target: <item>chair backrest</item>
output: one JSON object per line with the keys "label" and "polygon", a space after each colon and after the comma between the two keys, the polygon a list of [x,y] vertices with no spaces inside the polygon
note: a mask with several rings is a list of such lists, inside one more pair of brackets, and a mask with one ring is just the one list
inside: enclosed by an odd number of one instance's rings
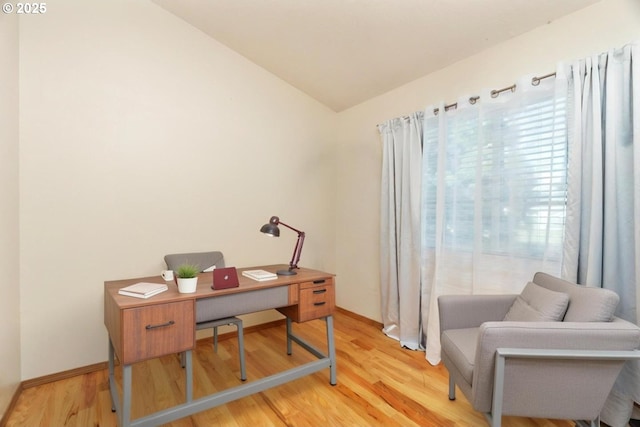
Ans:
{"label": "chair backrest", "polygon": [[184,253],[178,254],[171,254],[165,255],[164,259],[168,269],[173,270],[177,270],[180,265],[185,264],[197,265],[201,272],[214,266],[217,268],[221,268],[225,266],[224,259],[222,252],[216,251],[212,251],[210,252]]}
{"label": "chair backrest", "polygon": [[563,320],[566,322],[608,322],[613,320],[615,311],[619,302],[619,296],[614,291],[602,288],[590,287],[582,285],[578,285],[542,272],[538,272],[534,276],[533,282],[541,286],[553,291],[565,293],[569,295],[569,304]]}

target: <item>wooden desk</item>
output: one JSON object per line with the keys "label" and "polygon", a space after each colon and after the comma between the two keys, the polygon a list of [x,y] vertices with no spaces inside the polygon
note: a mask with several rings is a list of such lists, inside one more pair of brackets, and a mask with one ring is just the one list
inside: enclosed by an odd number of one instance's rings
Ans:
{"label": "wooden desk", "polygon": [[[280,276],[274,280],[259,282],[242,276],[242,270],[261,269],[274,272],[287,266],[276,265],[238,269],[240,287],[221,290],[211,290],[212,273],[200,273],[196,292],[191,294],[179,294],[176,286],[169,284],[169,290],[148,299],[141,299],[119,295],[118,289],[141,281],[163,283],[161,276],[147,277],[105,282],[104,319],[109,336],[109,379],[113,408],[117,412],[120,426],[156,426],[256,393],[326,368],[330,368],[330,384],[336,385],[336,360],[333,333],[333,313],[335,309],[334,275],[319,271],[301,268],[295,276]],[[193,398],[193,376],[191,352],[195,345],[196,322],[207,313],[214,313],[219,318],[244,314],[274,308],[286,316],[287,334],[287,353],[292,354],[292,340],[319,358],[298,367],[195,400]],[[131,365],[148,359],[185,351],[186,387],[185,403],[130,421],[131,399]],[[301,322],[321,318],[326,320],[328,356],[292,333],[292,321]],[[115,355],[122,365],[122,400],[120,400],[115,380]]]}

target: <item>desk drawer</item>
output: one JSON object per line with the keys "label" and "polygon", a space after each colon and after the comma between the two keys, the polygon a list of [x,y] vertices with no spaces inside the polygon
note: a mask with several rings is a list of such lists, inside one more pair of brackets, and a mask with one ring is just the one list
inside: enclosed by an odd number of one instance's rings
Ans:
{"label": "desk drawer", "polygon": [[299,322],[320,318],[332,314],[335,307],[335,290],[332,278],[320,281],[301,283],[300,288],[299,313]]}
{"label": "desk drawer", "polygon": [[282,313],[296,322],[303,322],[324,317],[333,314],[335,307],[335,291],[333,278],[329,278],[310,282],[304,282],[299,285],[299,299],[298,304],[277,309]]}
{"label": "desk drawer", "polygon": [[121,362],[127,364],[182,351],[193,348],[195,339],[195,328],[194,305],[193,300],[156,304],[123,310],[122,319],[123,332],[122,336],[124,353]]}

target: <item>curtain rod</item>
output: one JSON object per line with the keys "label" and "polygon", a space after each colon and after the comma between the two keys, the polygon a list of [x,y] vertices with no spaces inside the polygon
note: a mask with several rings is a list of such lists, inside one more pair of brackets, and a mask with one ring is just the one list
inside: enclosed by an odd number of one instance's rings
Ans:
{"label": "curtain rod", "polygon": [[533,77],[531,83],[531,84],[535,86],[539,85],[541,80],[548,78],[557,76],[555,72],[538,77]]}
{"label": "curtain rod", "polygon": [[[508,91],[515,92],[517,85],[513,83],[513,85],[505,87],[501,89],[495,89],[490,92],[491,97],[494,98],[498,97],[502,93]],[[555,72],[540,76],[536,76],[531,79],[531,84],[534,86],[538,86],[542,80],[552,77],[556,76]],[[450,104],[445,104],[444,108],[445,112],[453,108],[457,108],[457,102]],[[481,98],[478,96],[473,96],[469,98],[469,103],[473,105]],[[438,115],[439,111],[439,108],[433,109],[434,115]]]}
{"label": "curtain rod", "polygon": [[[501,93],[508,91],[515,92],[517,85],[513,84],[504,88],[490,91],[491,98],[497,98]],[[534,76],[531,80],[531,84],[534,86],[538,86],[542,80],[552,77],[556,76],[556,72],[552,72],[541,76]],[[445,104],[444,107],[445,112],[451,109],[456,109],[459,103],[455,102],[450,104]],[[469,103],[473,105],[480,99],[480,96],[473,96],[469,98]],[[434,115],[438,115],[439,111],[439,108],[433,109]],[[408,119],[410,116],[402,116],[403,119]],[[376,127],[380,128],[381,124],[379,124]]]}

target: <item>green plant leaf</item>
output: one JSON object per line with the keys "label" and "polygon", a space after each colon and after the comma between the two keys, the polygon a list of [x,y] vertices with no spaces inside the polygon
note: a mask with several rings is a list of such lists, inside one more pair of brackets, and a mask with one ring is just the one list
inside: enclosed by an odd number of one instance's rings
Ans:
{"label": "green plant leaf", "polygon": [[178,278],[192,278],[197,277],[200,271],[199,267],[197,265],[189,264],[183,264],[178,267],[178,268],[176,272]]}

